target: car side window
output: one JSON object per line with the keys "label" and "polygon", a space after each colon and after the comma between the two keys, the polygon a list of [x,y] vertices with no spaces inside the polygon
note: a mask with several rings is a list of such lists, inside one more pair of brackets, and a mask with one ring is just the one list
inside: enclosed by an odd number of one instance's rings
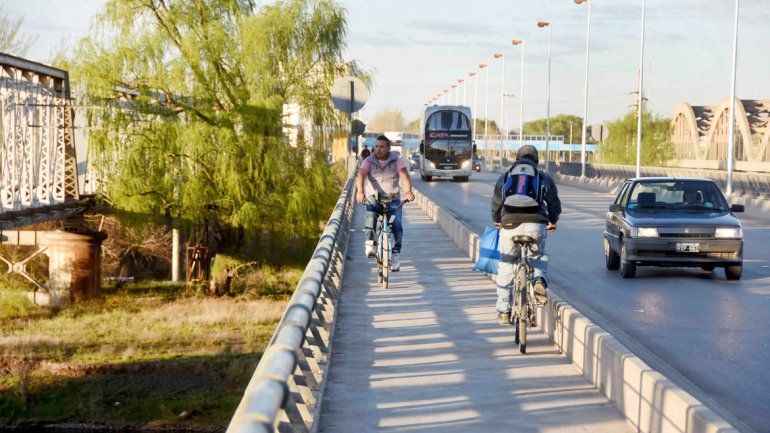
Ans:
{"label": "car side window", "polygon": [[629,189],[630,183],[625,183],[622,187],[615,200],[614,204],[619,204],[623,206],[626,201],[627,193]]}

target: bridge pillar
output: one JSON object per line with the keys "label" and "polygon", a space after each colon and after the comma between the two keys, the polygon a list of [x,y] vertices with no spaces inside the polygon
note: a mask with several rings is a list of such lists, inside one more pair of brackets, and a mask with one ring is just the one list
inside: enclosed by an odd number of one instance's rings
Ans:
{"label": "bridge pillar", "polygon": [[99,297],[101,293],[101,243],[107,236],[102,232],[93,232],[73,233],[59,230],[41,233],[39,244],[49,259],[49,278],[47,286],[47,292],[39,290],[30,295],[31,300],[38,305],[56,307]]}

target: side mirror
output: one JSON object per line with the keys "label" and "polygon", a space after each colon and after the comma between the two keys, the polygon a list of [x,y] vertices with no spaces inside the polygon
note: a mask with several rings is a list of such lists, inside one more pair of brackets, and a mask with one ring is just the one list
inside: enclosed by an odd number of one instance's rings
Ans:
{"label": "side mirror", "polygon": [[420,153],[423,154],[425,153],[425,146],[424,141],[420,141]]}
{"label": "side mirror", "polygon": [[736,213],[741,213],[745,212],[745,206],[743,205],[738,204],[734,204],[730,206],[730,211]]}
{"label": "side mirror", "polygon": [[612,212],[618,212],[622,211],[622,206],[619,204],[612,204],[611,206],[610,204],[609,211]]}

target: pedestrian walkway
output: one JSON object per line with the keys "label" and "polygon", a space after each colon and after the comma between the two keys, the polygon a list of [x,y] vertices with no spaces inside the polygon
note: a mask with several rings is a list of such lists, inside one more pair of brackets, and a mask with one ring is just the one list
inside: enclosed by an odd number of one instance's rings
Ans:
{"label": "pedestrian walkway", "polygon": [[539,329],[530,331],[527,355],[521,355],[515,345],[513,327],[498,326],[495,315],[495,285],[486,276],[471,271],[472,265],[444,232],[413,204],[404,206],[405,237],[400,272],[392,275],[389,289],[385,290],[378,284],[374,262],[363,258],[363,208],[357,207],[349,246],[332,353],[330,375],[324,396],[320,432],[351,433],[385,431],[495,432],[633,432],[631,426],[615,408],[557,349]]}

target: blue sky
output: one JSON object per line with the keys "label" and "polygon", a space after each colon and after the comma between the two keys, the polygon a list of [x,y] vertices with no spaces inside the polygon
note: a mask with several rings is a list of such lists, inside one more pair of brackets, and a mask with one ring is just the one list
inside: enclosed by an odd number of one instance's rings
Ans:
{"label": "blue sky", "polygon": [[[500,60],[492,60],[492,52],[503,52],[506,58],[506,93],[516,93],[515,97],[506,99],[506,125],[519,124],[519,52],[509,41],[514,38],[525,40],[525,120],[544,117],[546,106],[547,31],[536,26],[538,20],[547,20],[553,23],[552,113],[582,114],[583,82],[586,18],[586,5],[576,6],[572,0],[346,0],[341,2],[348,12],[349,35],[346,58],[358,60],[375,71],[376,83],[364,113],[366,119],[385,107],[400,109],[408,119],[417,117],[424,102],[444,88],[478,69],[478,63],[490,63],[489,118],[500,119]],[[651,111],[669,117],[678,102],[687,101],[695,105],[717,104],[729,95],[733,14],[734,0],[647,0],[647,16],[645,58],[645,91]],[[592,13],[589,100],[589,123],[615,118],[626,112],[633,100],[639,56],[640,0],[592,0]],[[90,18],[103,2],[97,0],[0,0],[10,16],[25,15],[24,32],[40,37],[29,54],[30,58],[46,61],[57,48],[87,34]],[[742,98],[770,98],[770,59],[767,46],[770,36],[770,1],[745,1],[741,3],[737,95]],[[479,85],[479,112],[483,115],[484,81],[482,73]],[[473,105],[472,79],[467,91],[467,105]]]}

